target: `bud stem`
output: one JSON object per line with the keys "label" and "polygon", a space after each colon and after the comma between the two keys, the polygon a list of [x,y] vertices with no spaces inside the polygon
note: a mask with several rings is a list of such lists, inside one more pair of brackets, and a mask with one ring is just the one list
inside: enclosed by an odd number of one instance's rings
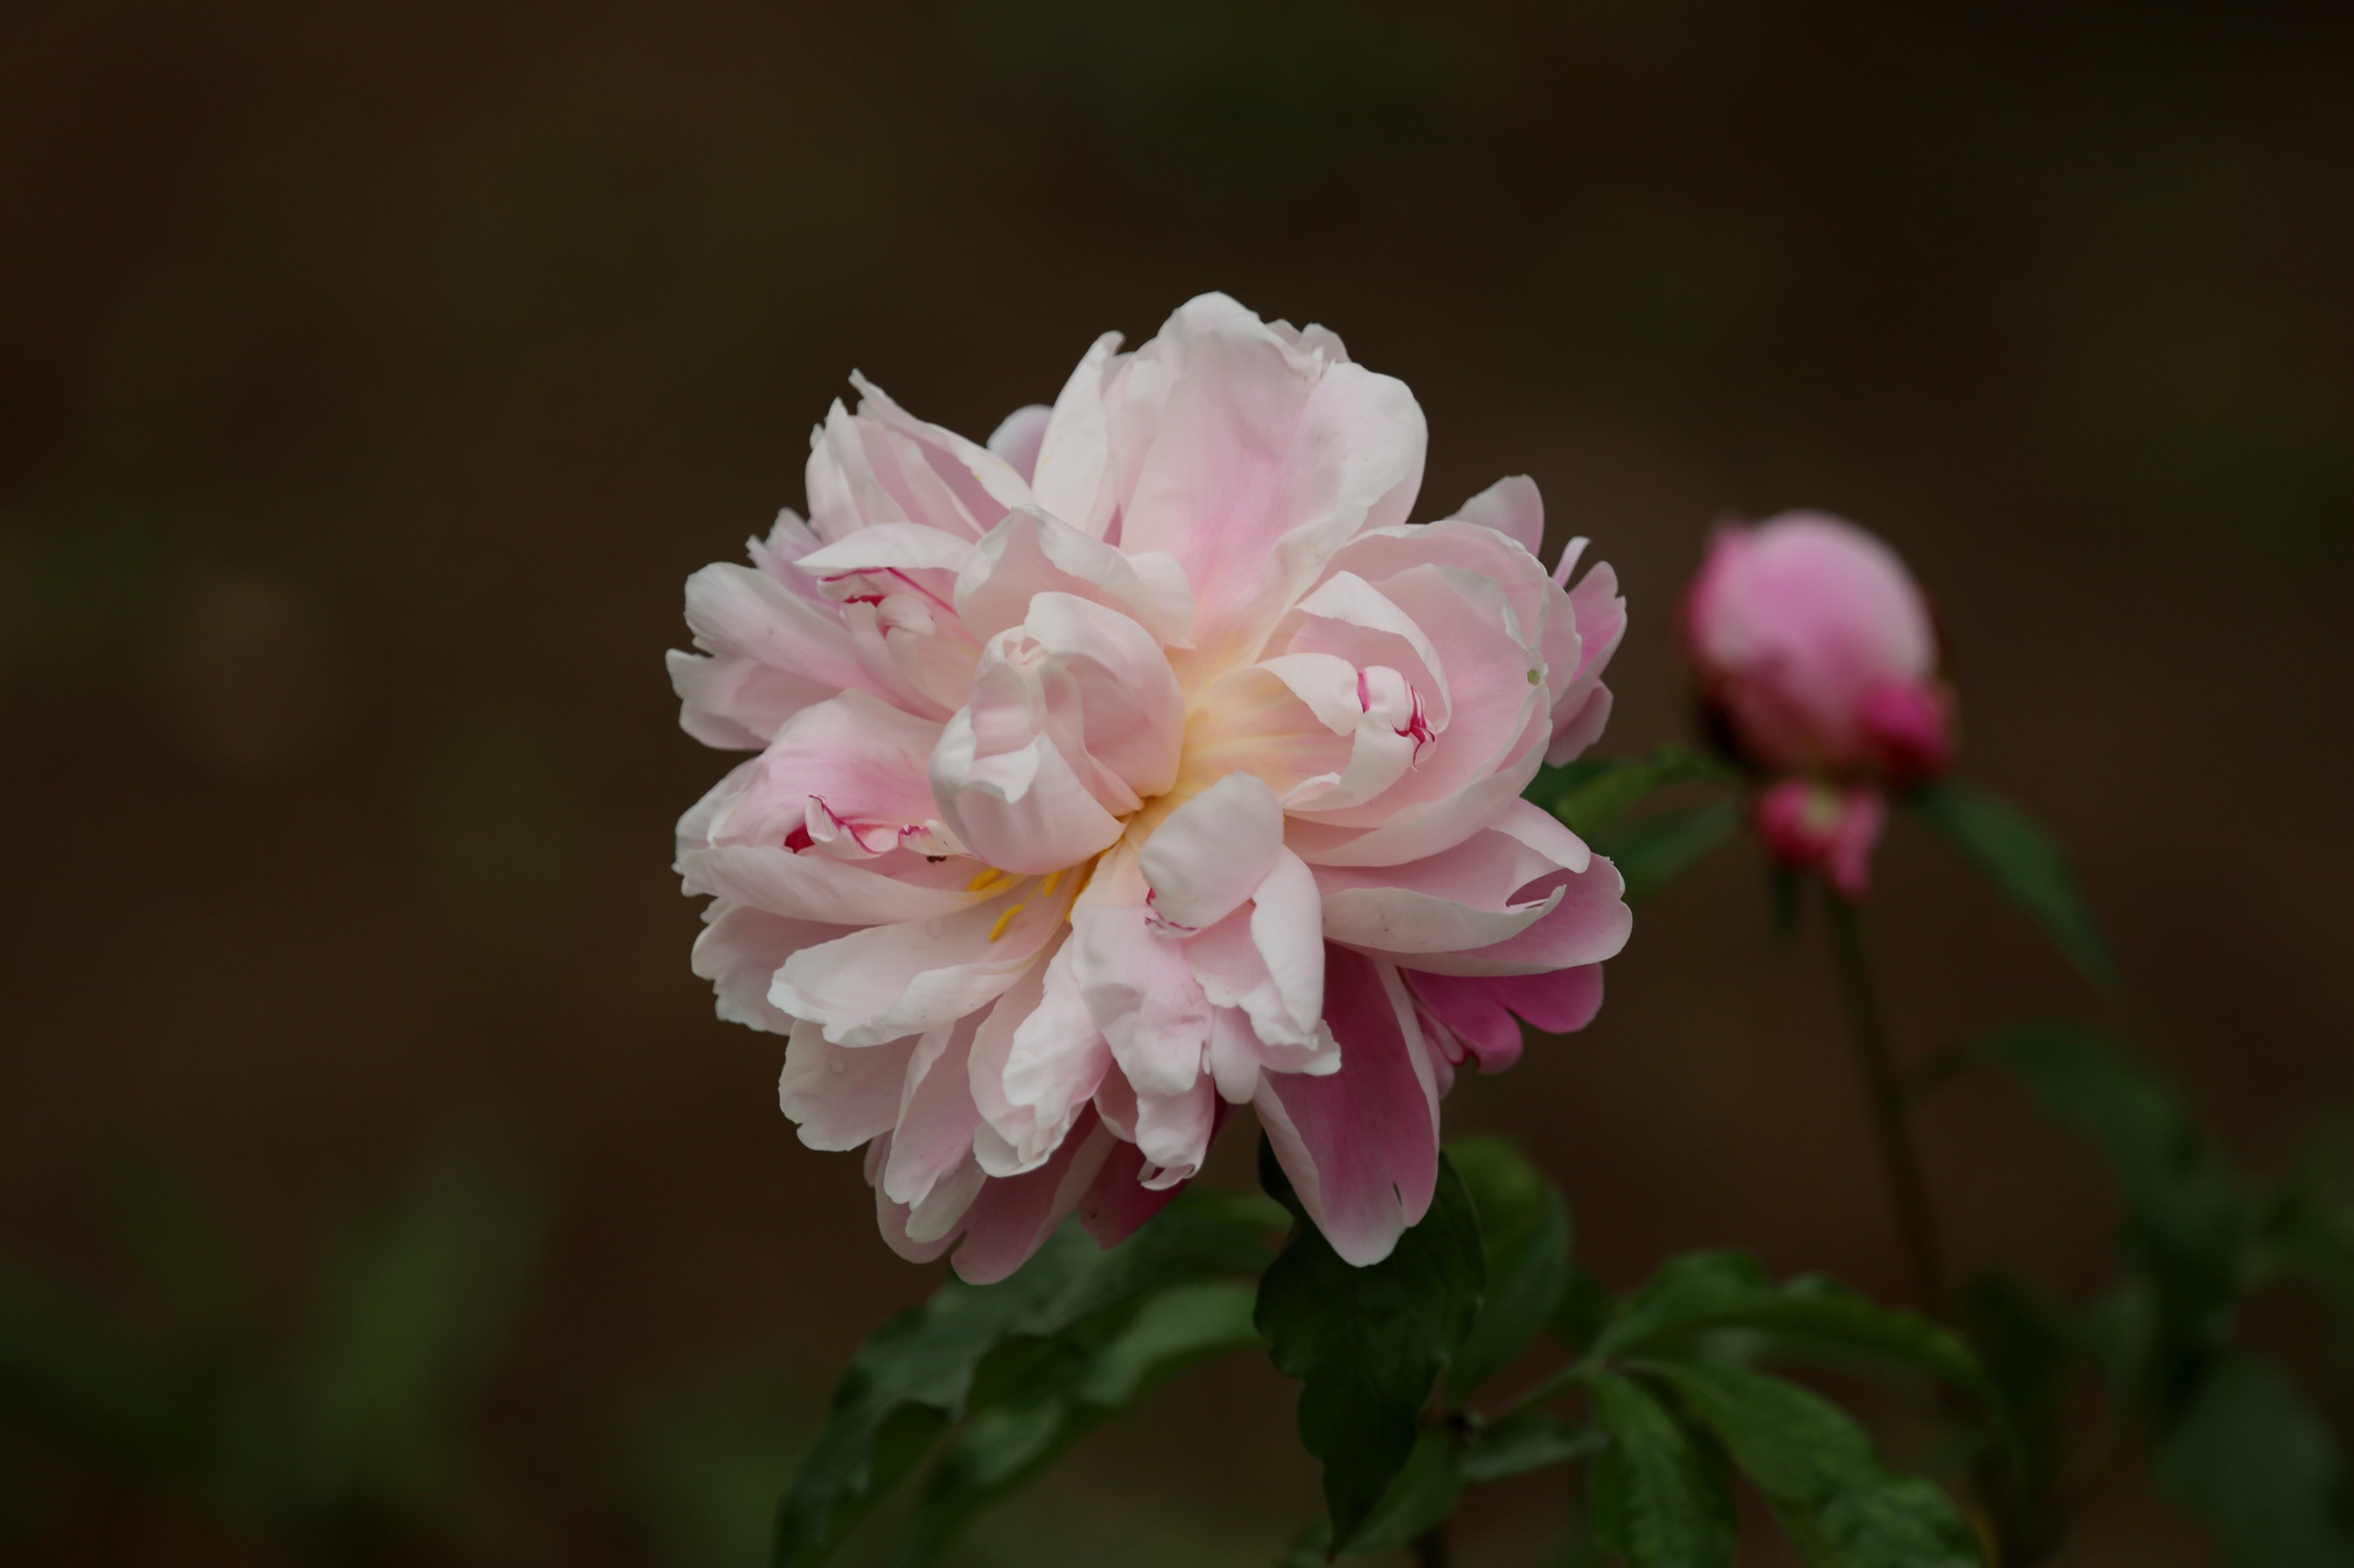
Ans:
{"label": "bud stem", "polygon": [[1827,889],[1826,900],[1838,980],[1852,1049],[1912,1284],[1922,1308],[1935,1315],[1943,1312],[1944,1296],[1937,1231],[1923,1167],[1908,1118],[1905,1090],[1899,1075],[1858,904]]}

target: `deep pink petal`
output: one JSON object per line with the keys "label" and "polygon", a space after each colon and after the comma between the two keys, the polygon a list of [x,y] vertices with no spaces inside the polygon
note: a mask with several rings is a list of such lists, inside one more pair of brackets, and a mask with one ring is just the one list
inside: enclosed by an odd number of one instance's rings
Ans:
{"label": "deep pink petal", "polygon": [[1308,1212],[1337,1253],[1359,1267],[1386,1258],[1402,1232],[1423,1217],[1435,1190],[1437,1152],[1437,1090],[1407,993],[1396,969],[1336,946],[1328,951],[1326,1017],[1341,1049],[1341,1068],[1329,1076],[1267,1074],[1257,1101],[1263,1128]]}
{"label": "deep pink petal", "polygon": [[969,1284],[990,1284],[1009,1277],[1028,1259],[1091,1190],[1114,1150],[1127,1148],[1090,1115],[1076,1124],[1054,1156],[1042,1166],[1018,1176],[991,1179],[969,1209],[964,1221],[964,1240],[952,1257],[953,1270]]}

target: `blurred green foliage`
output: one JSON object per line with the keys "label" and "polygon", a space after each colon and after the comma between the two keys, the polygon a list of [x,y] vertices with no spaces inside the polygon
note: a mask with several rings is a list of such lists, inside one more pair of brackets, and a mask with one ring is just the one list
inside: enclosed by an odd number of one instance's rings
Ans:
{"label": "blurred green foliage", "polygon": [[[455,1561],[497,1561],[527,1545],[529,1524],[472,1436],[475,1406],[506,1347],[546,1232],[549,1196],[544,1176],[495,1122],[470,1115],[451,1120],[426,1141],[389,1192],[365,1205],[331,1205],[323,1221],[292,1320],[273,1321],[261,1281],[242,1267],[183,1187],[160,1187],[130,1206],[118,1228],[123,1263],[147,1299],[139,1311],[14,1260],[0,1266],[0,1432],[57,1444],[70,1458],[192,1499],[228,1531],[304,1559],[341,1560],[382,1534],[431,1545]],[[16,1525],[35,1544],[45,1526],[37,1518]]]}

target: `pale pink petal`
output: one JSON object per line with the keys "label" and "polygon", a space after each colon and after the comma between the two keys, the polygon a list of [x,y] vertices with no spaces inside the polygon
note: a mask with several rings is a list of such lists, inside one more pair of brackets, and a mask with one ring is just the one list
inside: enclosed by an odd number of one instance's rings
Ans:
{"label": "pale pink petal", "polygon": [[1205,1157],[1218,1106],[1212,1079],[1204,1074],[1187,1088],[1173,1094],[1140,1094],[1135,1125],[1136,1141],[1149,1167],[1142,1179],[1149,1187],[1167,1187],[1187,1181],[1199,1170]]}
{"label": "pale pink petal", "polygon": [[1223,919],[1249,899],[1282,852],[1285,815],[1274,793],[1263,780],[1246,772],[1228,775],[1172,811],[1141,847],[1138,859],[1148,887],[1147,905],[1157,918],[1180,931],[1201,930]]}
{"label": "pale pink petal", "polygon": [[725,749],[756,749],[765,745],[781,725],[801,709],[833,695],[836,689],[736,654],[705,656],[673,651],[665,655],[666,666],[681,705],[681,727],[704,744]]}
{"label": "pale pink petal", "polygon": [[1310,865],[1386,866],[1434,855],[1460,842],[1497,819],[1522,793],[1540,768],[1548,734],[1544,715],[1531,706],[1526,727],[1488,770],[1464,769],[1471,776],[1447,795],[1403,806],[1388,820],[1372,827],[1352,827],[1296,819],[1287,841]]}
{"label": "pale pink petal", "polygon": [[779,1085],[779,1107],[797,1126],[801,1142],[814,1150],[848,1150],[889,1133],[898,1118],[909,1064],[918,1042],[912,1037],[872,1046],[851,1048],[826,1042],[818,1025],[802,1020],[793,1025]]}
{"label": "pale pink petal", "polygon": [[799,559],[797,568],[822,581],[859,574],[936,571],[955,575],[972,560],[977,551],[972,540],[915,523],[886,523],[866,526]]}
{"label": "pale pink petal", "polygon": [[1098,338],[1075,369],[1053,408],[1033,477],[1034,494],[1039,507],[1091,535],[1103,538],[1118,503],[1111,482],[1110,412],[1106,396],[1122,334],[1114,332]]}
{"label": "pale pink petal", "polygon": [[[907,1240],[918,1246],[952,1242],[960,1232],[970,1209],[987,1185],[987,1178],[970,1155],[944,1178],[934,1182],[922,1201],[907,1209],[904,1225]],[[896,1202],[879,1189],[878,1198]]]}
{"label": "pale pink petal", "polygon": [[894,1201],[920,1207],[935,1184],[973,1159],[973,1134],[981,1120],[970,1088],[970,1054],[979,1018],[970,1013],[956,1022],[937,1026],[920,1036],[908,1061],[895,1125],[893,1147],[883,1171],[883,1189]]}
{"label": "pale pink petal", "polygon": [[1503,478],[1461,504],[1455,515],[1462,521],[1500,532],[1533,556],[1541,550],[1543,534],[1543,507],[1535,482],[1523,474]]}
{"label": "pale pink petal", "polygon": [[[777,915],[843,926],[936,919],[972,907],[981,896],[963,890],[962,879],[970,874],[951,865],[931,868],[918,857],[895,856],[915,863],[888,875],[848,861],[765,846],[726,845],[683,852],[677,863],[686,891],[732,899]],[[921,880],[940,871],[955,874],[954,884]]]}
{"label": "pale pink petal", "polygon": [[[1361,721],[1395,748],[1391,779],[1410,763],[1412,745],[1366,715],[1358,697],[1357,671],[1345,661],[1326,655],[1297,655],[1228,673],[1211,684],[1193,704],[1186,730],[1182,768],[1194,779],[1215,779],[1238,770],[1257,775],[1288,802],[1303,792],[1324,792],[1336,787],[1345,769],[1358,769],[1350,739]],[[1345,715],[1330,723],[1319,716],[1318,703],[1345,704]]]}
{"label": "pale pink petal", "polygon": [[1456,975],[1499,976],[1535,974],[1601,962],[1618,955],[1631,932],[1632,914],[1624,902],[1624,882],[1609,861],[1597,855],[1585,873],[1556,872],[1522,889],[1514,896],[1517,901],[1551,901],[1550,910],[1518,934],[1488,946],[1454,952],[1420,952],[1406,959],[1416,969]]}
{"label": "pale pink petal", "polygon": [[[865,1178],[875,1192],[878,1229],[889,1248],[905,1260],[919,1264],[932,1262],[947,1252],[958,1237],[952,1225],[944,1232],[934,1232],[928,1224],[920,1239],[910,1232],[916,1218],[907,1205],[893,1202],[882,1190],[879,1178],[889,1155],[891,1137],[887,1132],[868,1144],[865,1158]],[[960,1183],[935,1194],[933,1218],[954,1197]],[[974,1184],[964,1195],[968,1203],[980,1189]]]}
{"label": "pale pink petal", "polygon": [[928,767],[941,727],[861,692],[850,692],[802,710],[784,726],[758,759],[740,774],[738,786],[708,824],[712,843],[788,844],[798,829],[807,832],[813,820],[883,827],[886,842],[902,828],[917,827],[936,818]]}
{"label": "pale pink petal", "polygon": [[[1615,572],[1608,563],[1598,563],[1566,594],[1577,639],[1577,664],[1574,674],[1557,670],[1553,674],[1553,736],[1545,757],[1549,766],[1561,766],[1575,758],[1600,735],[1609,715],[1612,697],[1601,678],[1622,639],[1628,623],[1625,600],[1618,593]],[[1564,553],[1560,573],[1565,577],[1586,541],[1578,538]],[[1550,662],[1554,650],[1549,641],[1547,650]]]}
{"label": "pale pink petal", "polygon": [[1087,888],[1072,908],[1074,973],[1087,1007],[1127,1080],[1140,1093],[1172,1094],[1189,1088],[1201,1073],[1209,1024],[1209,1004],[1192,971],[1182,942],[1154,927],[1146,909],[1146,885],[1134,852],[1124,845],[1105,855]]}
{"label": "pale pink petal", "polygon": [[1183,734],[1182,697],[1158,645],[1136,621],[1116,610],[1065,593],[1035,595],[1023,624],[991,638],[974,681],[970,704],[948,724],[931,760],[930,778],[943,817],[961,840],[988,863],[1011,872],[1046,872],[1078,864],[1119,838],[1119,817],[1173,782]]}
{"label": "pale pink petal", "polygon": [[913,418],[863,376],[851,377],[862,396],[859,411],[852,416],[837,401],[814,440],[808,476],[812,526],[830,544],[857,528],[892,522],[913,522],[975,540],[1009,510],[1031,501],[1030,489],[1012,465],[981,446],[938,427]]}
{"label": "pale pink petal", "polygon": [[1284,852],[1254,893],[1249,934],[1267,976],[1267,990],[1246,992],[1241,1001],[1262,1041],[1268,1046],[1299,1046],[1312,1051],[1321,1048],[1317,1026],[1326,987],[1320,895],[1313,872],[1295,855]]}
{"label": "pale pink petal", "polygon": [[1132,556],[1034,507],[1015,509],[982,539],[955,583],[954,601],[960,618],[976,637],[985,639],[1028,618],[1032,599],[1041,592],[1070,595],[1125,612],[1169,646],[1184,644],[1193,615],[1191,589],[1181,570],[1167,570],[1157,562]]}
{"label": "pale pink petal", "polygon": [[1431,725],[1443,728],[1450,708],[1443,662],[1423,628],[1400,606],[1353,573],[1340,572],[1323,581],[1278,624],[1273,641],[1288,653],[1327,653],[1362,670],[1380,665],[1398,672],[1427,707]]}
{"label": "pale pink petal", "polygon": [[972,713],[966,709],[949,719],[930,763],[936,800],[945,821],[972,853],[992,866],[1020,874],[1044,873],[1079,864],[1119,840],[1122,821],[1095,798],[1051,736],[1040,732],[1015,747],[982,755]]}
{"label": "pale pink petal", "polygon": [[997,428],[985,443],[989,450],[1013,469],[1026,482],[1034,474],[1053,409],[1049,405],[1034,404],[1015,409]]}
{"label": "pale pink petal", "polygon": [[830,1041],[862,1046],[928,1031],[971,1013],[1008,991],[1060,928],[1060,901],[1034,896],[1035,885],[1025,882],[953,916],[927,921],[875,926],[795,953],[777,973],[769,1001],[783,1011],[822,1023]]}
{"label": "pale pink petal", "polygon": [[[1331,940],[1387,955],[1418,955],[1490,947],[1521,934],[1548,914],[1560,898],[1559,888],[1535,896],[1522,892],[1564,867],[1557,855],[1512,833],[1490,829],[1474,835],[1443,854],[1406,863],[1373,869],[1330,867],[1319,871],[1325,935]],[[1571,834],[1567,845],[1583,850]]]}
{"label": "pale pink petal", "polygon": [[1034,966],[996,1004],[976,1039],[972,1061],[972,1093],[998,1143],[975,1146],[991,1176],[1013,1175],[1040,1164],[1065,1139],[1110,1067],[1110,1050],[1087,1012],[1072,972],[1072,945],[1064,940],[1049,960]]}
{"label": "pale pink petal", "polygon": [[1093,785],[1100,798],[1111,800],[1113,788],[1101,779],[1107,770],[1116,780],[1120,805],[1164,793],[1176,781],[1184,734],[1184,697],[1153,635],[1128,614],[1076,596],[1050,591],[1033,598],[1022,633],[1035,647],[1044,674],[1050,721],[1066,750],[1076,744],[1096,765]]}
{"label": "pale pink petal", "polygon": [[881,694],[858,658],[838,608],[801,595],[771,575],[746,567],[722,562],[703,568],[687,579],[686,620],[697,648],[722,658],[747,661],[778,673],[801,686],[827,693],[854,688]]}
{"label": "pale pink petal", "polygon": [[1256,1102],[1262,1127],[1310,1218],[1341,1258],[1362,1267],[1387,1257],[1401,1234],[1426,1213],[1435,1189],[1437,1155],[1437,1087],[1407,992],[1394,968],[1335,947],[1328,956],[1326,1014],[1342,1054],[1340,1070],[1329,1075],[1267,1075]]}
{"label": "pale pink petal", "polygon": [[705,915],[705,927],[694,945],[692,972],[715,983],[718,1017],[762,1031],[783,1033],[794,1028],[794,1019],[771,1006],[767,996],[774,975],[794,950],[847,934],[845,927],[784,917],[722,899],[710,904]]}
{"label": "pale pink petal", "polygon": [[1280,334],[1225,296],[1210,295],[1184,305],[1138,357],[1129,379],[1158,377],[1156,418],[1122,510],[1120,544],[1129,550],[1167,550],[1182,564],[1196,590],[1196,641],[1245,648],[1278,610],[1309,586],[1331,553],[1362,529],[1403,522],[1420,479],[1426,435],[1421,411],[1403,384],[1340,359],[1335,338]]}

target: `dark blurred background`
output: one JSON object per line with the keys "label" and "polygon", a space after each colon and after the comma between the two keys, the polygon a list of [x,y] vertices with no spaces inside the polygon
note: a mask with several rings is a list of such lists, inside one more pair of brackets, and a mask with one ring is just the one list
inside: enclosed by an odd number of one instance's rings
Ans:
{"label": "dark blurred background", "polygon": [[[1204,288],[1342,333],[1355,356],[1413,385],[1432,430],[1423,517],[1515,471],[1620,569],[1633,611],[1607,751],[1687,733],[1670,609],[1712,517],[1808,504],[1856,517],[1905,551],[1940,604],[1962,693],[1964,774],[2030,806],[2066,834],[2134,985],[2122,1022],[2257,1170],[2344,1162],[2354,1103],[2346,597],[2354,504],[2354,11],[1607,0],[1567,5],[1007,0],[902,5],[317,5],[19,0],[0,22],[0,1234],[1,1325],[56,1373],[0,1414],[0,1552],[27,1563],[754,1563],[772,1499],[858,1336],[932,1281],[880,1245],[855,1160],[803,1150],[773,1103],[779,1042],[719,1023],[686,959],[697,918],[668,870],[670,822],[726,764],[680,735],[663,671],[685,576],[801,501],[805,432],[859,367],[918,413],[979,438],[1015,404],[1047,399],[1099,330],[1141,336]],[[1814,934],[1777,947],[1748,852],[1725,853],[1646,907],[1599,1023],[1456,1096],[1450,1122],[1512,1131],[1569,1190],[1587,1260],[1623,1285],[1671,1248],[1732,1242],[1895,1296],[1902,1284]],[[969,1563],[1257,1563],[1318,1506],[1281,1381],[1242,1360],[1163,1392],[972,1538]],[[1927,1114],[1933,1176],[1963,1264],[2005,1258],[2055,1292],[2100,1279],[2113,1216],[2093,1162],[1997,1084],[1962,1083]],[[2026,925],[1901,827],[1881,861],[1878,924],[1910,1047],[2025,1013],[2101,1014]],[[2076,1563],[2205,1563],[2204,1547],[2126,1470],[2097,1499]],[[1501,1489],[1465,1526],[1471,1563],[1530,1563],[1559,1524],[1553,1481]],[[1219,1174],[1247,1181],[1248,1139],[1229,1138]]]}

